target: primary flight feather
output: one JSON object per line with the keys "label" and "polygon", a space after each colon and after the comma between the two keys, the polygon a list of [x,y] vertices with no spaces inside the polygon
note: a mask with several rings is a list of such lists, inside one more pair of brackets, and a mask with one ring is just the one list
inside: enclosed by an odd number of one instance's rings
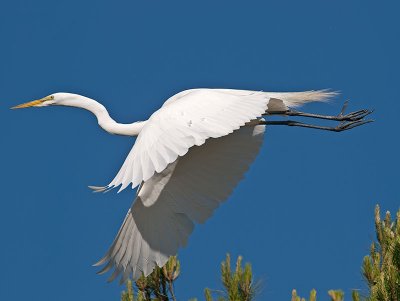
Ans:
{"label": "primary flight feather", "polygon": [[[227,199],[255,158],[262,144],[266,124],[281,124],[316,128],[326,130],[343,131],[370,121],[362,119],[371,112],[367,110],[362,110],[345,115],[329,116],[303,113],[291,109],[309,102],[324,101],[337,94],[326,90],[299,92],[280,93],[221,89],[193,89],[181,92],[168,99],[148,120],[127,124],[119,124],[111,118],[104,106],[92,99],[80,95],[68,93],[56,93],[41,99],[19,105],[13,108],[41,107],[53,105],[73,106],[91,111],[97,118],[99,125],[109,133],[130,136],[137,136],[135,144],[114,179],[106,186],[89,186],[96,191],[105,191],[118,186],[120,191],[130,185],[133,189],[138,186],[135,200],[130,208],[114,241],[106,254],[96,265],[105,265],[99,274],[114,269],[109,279],[111,281],[121,274],[121,283],[130,277],[136,280],[143,274],[147,276],[152,272],[155,266],[163,266],[171,255],[175,255],[180,247],[185,245],[196,223],[203,223],[209,218],[220,203]],[[310,117],[342,121],[337,127],[316,126],[288,120],[280,122],[263,120],[262,116],[275,114]]]}

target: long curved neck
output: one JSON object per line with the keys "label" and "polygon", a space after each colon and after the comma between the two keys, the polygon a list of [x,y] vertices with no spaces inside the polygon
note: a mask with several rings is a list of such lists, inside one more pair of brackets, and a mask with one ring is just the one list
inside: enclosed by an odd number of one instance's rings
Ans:
{"label": "long curved neck", "polygon": [[136,122],[129,124],[124,124],[118,123],[110,117],[109,113],[103,105],[94,100],[80,95],[76,95],[76,97],[70,98],[60,102],[60,105],[76,107],[80,108],[85,109],[93,113],[96,117],[101,128],[102,128],[109,133],[112,134],[131,136],[138,136],[146,121],[142,121]]}

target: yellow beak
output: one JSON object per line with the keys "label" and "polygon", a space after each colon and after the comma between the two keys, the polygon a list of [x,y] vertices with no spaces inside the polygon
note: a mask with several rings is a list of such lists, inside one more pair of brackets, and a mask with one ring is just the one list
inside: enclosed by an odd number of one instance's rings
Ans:
{"label": "yellow beak", "polygon": [[49,97],[44,97],[44,98],[32,101],[15,106],[10,109],[18,109],[32,107],[36,106],[46,101],[47,100],[49,100]]}

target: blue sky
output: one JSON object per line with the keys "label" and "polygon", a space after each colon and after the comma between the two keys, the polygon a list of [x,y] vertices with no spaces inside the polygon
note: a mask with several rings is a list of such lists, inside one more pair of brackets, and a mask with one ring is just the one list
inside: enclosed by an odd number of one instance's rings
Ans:
{"label": "blue sky", "polygon": [[375,123],[340,134],[302,129],[279,127],[268,127],[264,145],[256,161],[232,196],[207,223],[196,228],[186,248],[179,252],[183,270],[176,288],[180,301],[196,296],[203,299],[203,287],[220,289],[219,266],[227,252],[251,262],[256,276],[264,284],[260,300],[289,300],[293,287],[305,296],[313,287],[325,298],[327,289],[342,288],[349,294],[351,288],[365,288],[360,271],[361,261],[374,237],[373,208],[376,203],[393,212],[399,208],[399,162],[400,144],[397,136],[400,102],[398,98],[400,37],[398,1],[274,1],[81,1],[16,0],[2,2],[0,12],[0,83],[1,91],[0,126],[2,130],[0,226],[1,248],[0,300],[37,300],[118,300],[123,287],[115,283],[107,284],[91,265],[103,255],[114,237],[135,194],[129,190],[120,193],[92,194],[86,185],[106,184],[117,172],[133,143],[133,139],[109,135],[101,130],[88,112],[71,108],[52,108],[11,111],[8,107],[58,91],[81,93],[102,102],[117,121],[126,122],[145,119],[171,95],[181,90],[196,87],[216,87],[276,91],[292,91],[326,88],[342,91],[342,95],[331,104],[309,105],[305,111],[336,114],[345,99],[351,99],[349,109],[374,108]]}

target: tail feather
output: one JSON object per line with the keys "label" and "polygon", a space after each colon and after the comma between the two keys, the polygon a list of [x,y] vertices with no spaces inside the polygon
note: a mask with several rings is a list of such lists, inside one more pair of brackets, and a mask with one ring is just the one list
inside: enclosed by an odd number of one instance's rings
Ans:
{"label": "tail feather", "polygon": [[220,89],[216,90],[224,93],[236,95],[241,96],[249,95],[249,93],[262,93],[266,97],[270,99],[268,105],[267,111],[279,112],[288,110],[289,107],[295,108],[303,105],[310,102],[326,102],[340,93],[335,91],[331,91],[328,89],[317,90],[313,90],[298,92],[268,92],[256,91],[242,90]]}
{"label": "tail feather", "polygon": [[310,102],[326,102],[340,93],[336,91],[331,91],[327,89],[322,90],[313,90],[301,92],[265,92],[267,96],[273,99],[277,99],[282,101],[286,107],[298,107]]}

